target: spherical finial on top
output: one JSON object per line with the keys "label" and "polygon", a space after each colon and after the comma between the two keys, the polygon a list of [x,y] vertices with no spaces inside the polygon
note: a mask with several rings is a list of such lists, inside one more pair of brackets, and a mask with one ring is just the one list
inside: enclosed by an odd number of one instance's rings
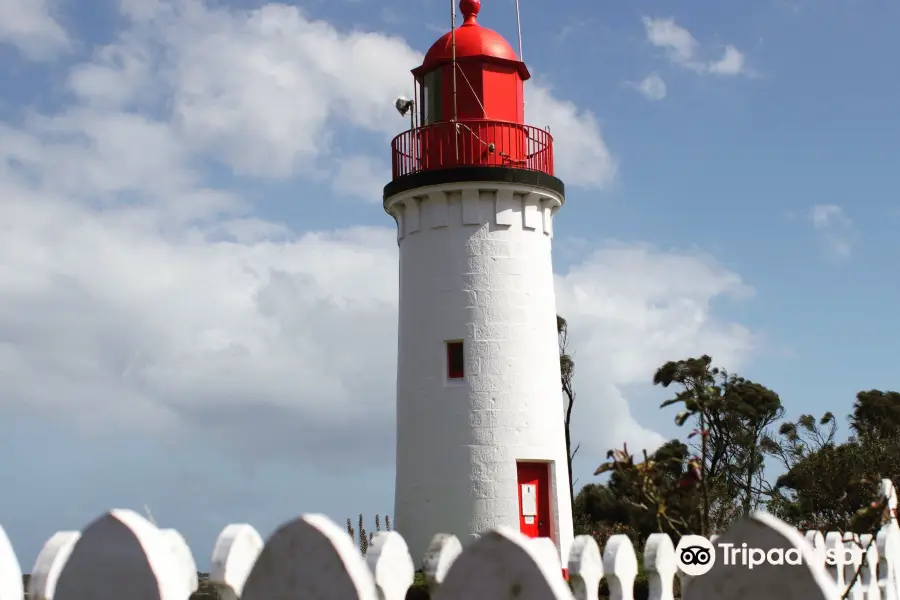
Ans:
{"label": "spherical finial on top", "polygon": [[460,9],[465,19],[464,24],[474,24],[477,16],[480,11],[481,5],[480,0],[460,0]]}

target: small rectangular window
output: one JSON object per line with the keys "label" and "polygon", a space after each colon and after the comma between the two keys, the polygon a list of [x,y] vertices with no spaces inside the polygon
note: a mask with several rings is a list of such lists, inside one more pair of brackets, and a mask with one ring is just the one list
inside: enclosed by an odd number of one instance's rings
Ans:
{"label": "small rectangular window", "polygon": [[455,341],[451,342],[447,342],[447,375],[448,379],[460,379],[464,378],[464,349],[462,341]]}

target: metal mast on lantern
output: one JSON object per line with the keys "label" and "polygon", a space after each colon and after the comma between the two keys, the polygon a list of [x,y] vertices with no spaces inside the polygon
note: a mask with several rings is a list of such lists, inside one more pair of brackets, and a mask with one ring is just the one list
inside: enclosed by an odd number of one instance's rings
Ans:
{"label": "metal mast on lantern", "polygon": [[[515,0],[516,15],[517,27],[518,43],[519,55],[519,60],[524,62],[523,52],[522,47],[522,39],[521,24],[520,15],[519,0]],[[524,96],[525,92],[523,84],[523,96],[522,105],[523,113],[526,105],[526,102]]]}
{"label": "metal mast on lantern", "polygon": [[457,163],[459,159],[459,127],[457,121],[457,72],[456,49],[455,26],[456,7],[455,0],[450,0],[451,14],[451,36],[452,58],[453,79],[452,83],[453,105],[453,117],[452,121],[454,125],[455,135],[455,150]]}
{"label": "metal mast on lantern", "polygon": [[522,40],[521,25],[519,4],[519,0],[516,0],[515,3],[516,12],[517,30],[518,38],[519,60],[524,62],[523,52],[522,47]]}

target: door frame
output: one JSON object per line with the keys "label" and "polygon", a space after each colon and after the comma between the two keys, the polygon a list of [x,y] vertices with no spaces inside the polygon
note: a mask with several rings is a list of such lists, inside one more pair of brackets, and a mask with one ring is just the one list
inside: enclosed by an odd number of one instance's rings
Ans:
{"label": "door frame", "polygon": [[521,500],[520,502],[521,490],[519,480],[519,465],[540,466],[546,469],[547,483],[547,518],[549,519],[548,536],[558,547],[559,542],[558,537],[558,528],[557,523],[558,517],[557,494],[555,493],[556,461],[545,459],[536,459],[520,458],[515,460],[516,466],[516,502],[517,530],[521,532]]}

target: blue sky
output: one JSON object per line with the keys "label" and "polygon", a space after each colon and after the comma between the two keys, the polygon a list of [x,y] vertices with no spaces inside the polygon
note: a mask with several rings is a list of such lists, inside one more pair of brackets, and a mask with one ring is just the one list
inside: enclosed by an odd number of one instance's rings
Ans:
{"label": "blue sky", "polygon": [[[392,99],[410,91],[409,70],[449,24],[447,3],[427,0],[368,2],[310,0],[296,4],[186,0],[115,0],[52,3],[12,0],[0,4],[0,441],[5,498],[0,515],[27,571],[44,541],[58,529],[78,529],[109,507],[150,508],[159,523],[182,530],[204,569],[216,535],[229,522],[251,522],[264,534],[300,512],[324,512],[336,520],[391,511],[397,273],[393,223],[378,203],[389,174],[389,140],[408,123],[393,112]],[[571,321],[579,393],[577,439],[584,441],[575,473],[584,484],[611,445],[650,446],[679,433],[657,406],[664,394],[648,385],[654,369],[665,361],[703,353],[780,393],[791,417],[804,412],[847,414],[857,390],[895,388],[893,342],[900,336],[899,285],[889,274],[898,251],[897,151],[900,81],[895,74],[897,3],[782,0],[720,4],[655,2],[551,4],[521,0],[525,55],[534,78],[526,92],[528,122],[552,127],[560,176],[567,182],[567,201],[554,226],[559,311]],[[485,0],[479,21],[516,43],[513,0]]]}

